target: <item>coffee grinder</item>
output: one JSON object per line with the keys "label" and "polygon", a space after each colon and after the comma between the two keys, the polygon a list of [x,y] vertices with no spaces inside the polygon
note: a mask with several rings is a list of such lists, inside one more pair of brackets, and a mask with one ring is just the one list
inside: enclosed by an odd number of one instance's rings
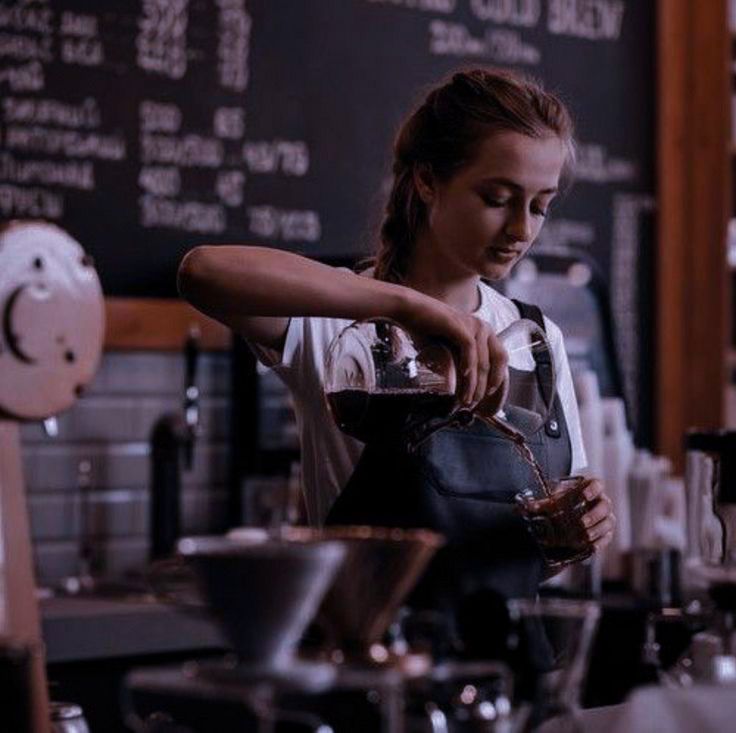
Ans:
{"label": "coffee grinder", "polygon": [[104,304],[100,283],[91,260],[76,241],[56,226],[41,222],[11,222],[0,229],[0,307],[2,330],[0,337],[0,540],[0,633],[28,650],[29,730],[35,733],[49,733],[51,726],[43,646],[33,570],[31,542],[21,460],[20,421],[45,419],[71,406],[94,375],[102,351],[104,328]]}

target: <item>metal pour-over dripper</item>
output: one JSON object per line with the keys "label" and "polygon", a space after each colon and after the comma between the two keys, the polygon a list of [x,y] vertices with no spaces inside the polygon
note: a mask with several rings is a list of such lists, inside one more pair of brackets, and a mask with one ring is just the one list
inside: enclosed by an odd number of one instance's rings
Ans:
{"label": "metal pour-over dripper", "polygon": [[240,670],[251,675],[277,675],[286,673],[292,663],[295,648],[344,557],[345,551],[341,543],[331,541],[308,543],[298,543],[260,537],[240,540],[227,537],[185,538],[179,542],[179,551],[194,565],[203,594],[237,655]]}
{"label": "metal pour-over dripper", "polygon": [[346,547],[345,559],[320,605],[316,618],[326,634],[328,646],[340,652],[346,659],[367,662],[371,660],[371,647],[380,643],[384,634],[395,618],[397,611],[444,540],[439,534],[426,530],[410,530],[360,526],[338,527],[319,529],[300,527],[284,528],[284,536],[288,541],[306,543],[336,540]]}

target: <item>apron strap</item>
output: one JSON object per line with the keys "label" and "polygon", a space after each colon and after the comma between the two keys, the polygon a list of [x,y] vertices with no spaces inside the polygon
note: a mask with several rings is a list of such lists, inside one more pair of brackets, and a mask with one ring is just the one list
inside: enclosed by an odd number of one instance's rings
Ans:
{"label": "apron strap", "polygon": [[[532,352],[537,369],[539,387],[546,404],[550,405],[550,397],[548,385],[551,384],[554,373],[550,353],[546,351],[542,353]],[[546,333],[546,329],[543,315],[540,307],[515,299],[511,299],[519,310],[521,318],[532,320]],[[561,434],[559,417],[557,412],[559,401],[557,395],[552,404],[545,427],[545,432],[551,437],[558,438]]]}

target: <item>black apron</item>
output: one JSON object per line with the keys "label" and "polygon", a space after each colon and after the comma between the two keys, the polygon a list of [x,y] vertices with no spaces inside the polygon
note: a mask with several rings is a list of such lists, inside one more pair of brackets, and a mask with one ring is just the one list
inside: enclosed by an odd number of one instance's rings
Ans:
{"label": "black apron", "polygon": [[[455,608],[459,599],[480,590],[490,590],[505,598],[534,598],[544,575],[544,563],[536,543],[516,509],[515,494],[537,485],[530,466],[522,459],[514,443],[481,420],[474,420],[468,427],[446,427],[433,434],[412,453],[402,441],[368,443],[348,483],[331,507],[325,522],[329,525],[367,524],[372,526],[432,529],[445,536],[447,543],[437,554],[411,598],[410,605],[421,608]],[[545,424],[530,436],[527,442],[547,478],[569,475],[571,464],[571,444],[559,397],[555,398]],[[552,366],[537,359],[534,373],[510,369],[510,404],[530,404],[542,389],[541,373]],[[507,420],[524,430],[530,412],[510,405],[506,409]],[[514,301],[523,316],[545,328],[541,312],[534,306]]]}

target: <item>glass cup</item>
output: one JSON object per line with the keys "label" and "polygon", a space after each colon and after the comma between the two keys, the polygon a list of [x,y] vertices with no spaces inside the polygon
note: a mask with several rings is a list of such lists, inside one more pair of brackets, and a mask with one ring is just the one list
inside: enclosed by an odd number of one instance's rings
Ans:
{"label": "glass cup", "polygon": [[541,497],[532,490],[526,490],[516,496],[517,503],[527,524],[538,543],[543,556],[548,566],[552,568],[561,567],[584,560],[593,554],[594,548],[588,539],[583,517],[591,506],[584,493],[587,480],[584,476],[569,476],[547,482],[548,495]]}
{"label": "glass cup", "polygon": [[517,662],[517,682],[523,682],[519,675],[531,674],[533,679],[531,701],[519,707],[516,730],[520,733],[528,733],[539,730],[542,722],[550,721],[540,729],[564,733],[583,733],[580,705],[592,646],[600,615],[600,606],[596,602],[542,597],[537,599],[512,599],[507,602],[512,631],[508,646],[520,656]]}

